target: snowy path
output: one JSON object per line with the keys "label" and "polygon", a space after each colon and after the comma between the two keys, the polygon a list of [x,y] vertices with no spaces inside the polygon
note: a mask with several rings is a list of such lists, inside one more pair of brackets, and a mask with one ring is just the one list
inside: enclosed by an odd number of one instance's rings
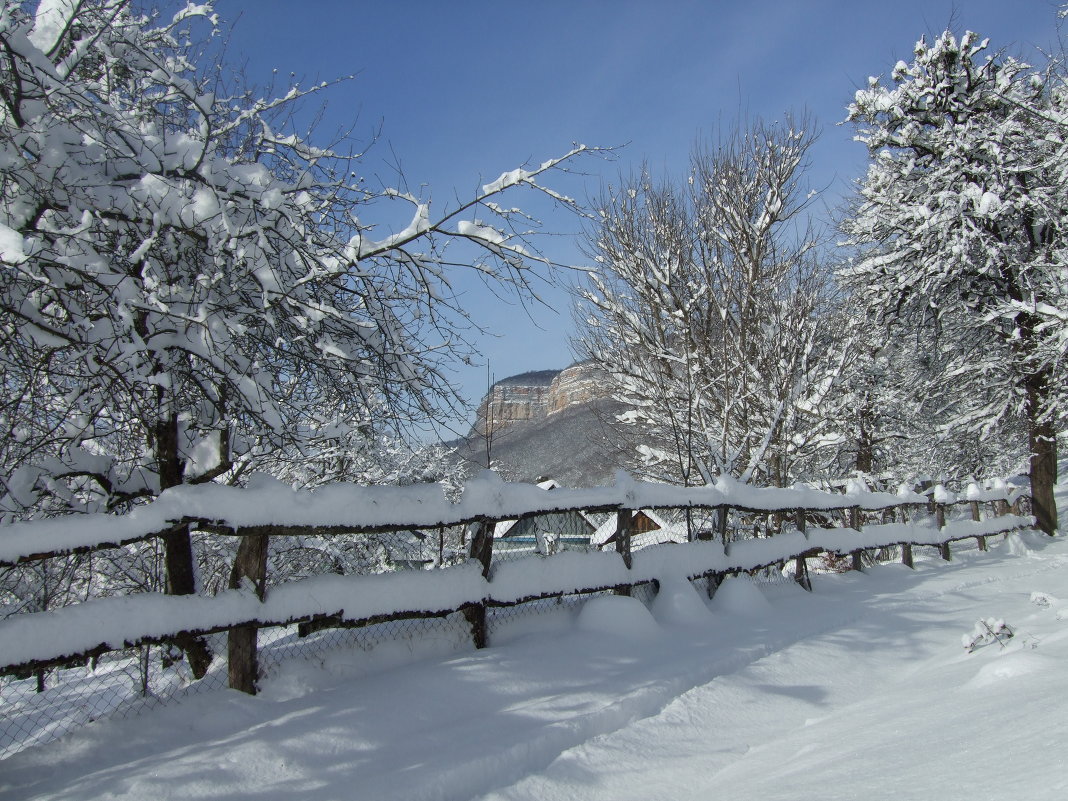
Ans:
{"label": "snowy path", "polygon": [[[709,610],[689,587],[665,587],[650,616],[637,602],[612,597],[587,607],[575,622],[568,613],[527,618],[486,652],[455,652],[455,642],[436,643],[440,655],[409,664],[370,671],[366,653],[336,653],[322,669],[295,662],[256,699],[222,691],[133,720],[99,723],[65,740],[0,761],[0,797],[15,799],[404,799],[551,799],[1056,798],[1066,797],[1068,780],[1060,766],[1068,729],[1063,683],[1068,673],[1068,540],[1015,535],[988,554],[955,551],[954,562],[919,561],[915,572],[890,564],[863,575],[819,576],[812,596],[789,584],[761,593],[745,581],[728,581]],[[1018,631],[1005,650],[994,644],[967,655],[960,642],[980,617],[1002,617]],[[1030,602],[1036,590],[1055,597],[1048,609]]]}

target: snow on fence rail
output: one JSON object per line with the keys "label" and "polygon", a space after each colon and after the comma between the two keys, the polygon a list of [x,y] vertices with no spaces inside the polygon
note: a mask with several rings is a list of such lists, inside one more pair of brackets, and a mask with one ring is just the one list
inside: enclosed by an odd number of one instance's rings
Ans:
{"label": "snow on fence rail", "polygon": [[[1032,525],[1033,519],[1008,512],[1022,491],[1003,483],[983,491],[973,486],[959,498],[938,487],[926,494],[871,492],[855,487],[842,494],[802,487],[762,489],[723,480],[709,487],[685,488],[637,482],[622,474],[613,487],[547,492],[531,485],[505,483],[490,472],[469,483],[458,503],[448,503],[440,487],[373,488],[338,485],[300,493],[280,484],[247,490],[212,485],[178,488],[125,516],[97,515],[16,523],[0,527],[0,567],[77,552],[88,552],[162,535],[175,525],[191,522],[215,534],[243,537],[233,569],[248,585],[211,596],[177,596],[149,593],[91,600],[49,611],[18,614],[0,621],[0,675],[25,674],[122,649],[229,631],[229,685],[253,693],[257,676],[256,629],[301,623],[318,628],[362,626],[392,620],[465,613],[477,648],[487,645],[486,609],[543,598],[629,588],[676,576],[713,578],[797,560],[796,580],[808,587],[807,559],[823,553],[853,554],[856,568],[862,551],[901,545],[905,564],[911,564],[913,545],[937,546],[948,560],[950,542],[996,534]],[[472,533],[467,564],[430,571],[406,571],[373,575],[325,575],[279,584],[265,594],[267,537],[294,533],[347,534],[459,525],[470,525]],[[495,521],[569,511],[616,512],[615,551],[571,552],[493,564],[493,534]],[[632,511],[663,508],[719,510],[718,520],[726,521],[729,510],[793,516],[795,530],[777,536],[726,543],[705,530],[695,542],[652,546],[631,554]],[[860,526],[860,511],[894,513],[896,521]],[[972,519],[945,521],[946,506],[970,503]],[[841,528],[810,527],[836,511],[845,512]],[[923,522],[908,522],[908,510],[923,505],[935,513]],[[998,516],[979,519],[980,502],[994,502]]]}
{"label": "snow on fence rail", "polygon": [[[458,502],[448,501],[440,484],[399,487],[369,487],[338,483],[312,490],[294,490],[282,482],[261,481],[254,490],[211,484],[179,486],[166,490],[157,499],[126,514],[90,514],[12,523],[0,527],[0,567],[124,545],[163,535],[177,525],[192,524],[216,533],[236,536],[370,532],[466,525],[487,519],[502,520],[538,513],[653,508],[731,508],[746,512],[831,511],[851,508],[875,512],[908,504],[928,504],[933,497],[902,488],[897,494],[867,491],[857,482],[844,493],[822,491],[801,485],[789,488],[758,488],[722,477],[710,486],[682,487],[636,481],[621,472],[613,486],[588,489],[557,489],[549,493],[533,485],[506,483],[489,470],[467,484]],[[1020,488],[1000,482],[985,490],[971,485],[961,499],[937,486],[932,492],[937,503],[1000,501],[1011,503],[1020,495]]]}

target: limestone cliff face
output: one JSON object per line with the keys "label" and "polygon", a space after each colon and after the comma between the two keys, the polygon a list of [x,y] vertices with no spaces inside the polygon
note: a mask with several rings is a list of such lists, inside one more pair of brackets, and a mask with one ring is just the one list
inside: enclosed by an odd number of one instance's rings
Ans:
{"label": "limestone cliff face", "polygon": [[599,368],[589,363],[580,363],[559,371],[539,371],[521,374],[496,382],[481,402],[473,431],[477,436],[495,432],[516,422],[542,420],[573,406],[607,396],[607,385]]}
{"label": "limestone cliff face", "polygon": [[582,404],[608,395],[606,378],[602,370],[589,362],[570,366],[561,371],[553,380],[548,393],[546,415],[550,416],[578,404]]}

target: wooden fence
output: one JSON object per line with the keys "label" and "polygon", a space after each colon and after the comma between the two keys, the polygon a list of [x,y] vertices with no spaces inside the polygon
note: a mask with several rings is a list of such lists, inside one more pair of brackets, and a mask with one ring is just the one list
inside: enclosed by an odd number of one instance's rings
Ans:
{"label": "wooden fence", "polygon": [[[486,609],[520,604],[538,599],[611,590],[619,593],[672,576],[708,577],[711,592],[725,576],[795,561],[795,580],[811,590],[807,561],[824,553],[851,556],[853,568],[862,568],[862,552],[901,546],[901,560],[911,567],[913,547],[932,546],[948,561],[952,542],[975,537],[985,551],[986,537],[1033,525],[1032,518],[1018,515],[1019,492],[1011,488],[969,492],[963,499],[935,490],[927,495],[865,492],[827,493],[806,488],[760,489],[730,485],[695,488],[665,487],[622,479],[612,488],[546,491],[487,478],[469,486],[459,503],[444,502],[440,488],[327,488],[317,493],[297,493],[282,487],[269,496],[222,486],[166,495],[126,516],[103,515],[12,524],[0,528],[0,567],[100,550],[165,535],[175,525],[192,525],[215,535],[240,537],[229,589],[214,596],[172,596],[155,593],[96,599],[50,611],[19,614],[0,621],[0,675],[20,674],[79,663],[111,651],[228,631],[229,686],[254,694],[257,676],[257,629],[300,624],[304,632],[327,627],[359,627],[395,620],[465,614],[475,647],[487,646]],[[268,539],[293,534],[349,535],[464,525],[470,533],[466,564],[435,570],[412,570],[372,575],[326,575],[267,587]],[[494,563],[494,529],[497,521],[564,512],[614,513],[616,522],[610,551],[565,552],[546,558],[535,556]],[[692,532],[693,541],[631,550],[633,513],[642,509],[704,510],[717,525]],[[732,513],[771,521],[780,534],[729,542],[727,526]],[[965,514],[946,514],[964,507]]]}

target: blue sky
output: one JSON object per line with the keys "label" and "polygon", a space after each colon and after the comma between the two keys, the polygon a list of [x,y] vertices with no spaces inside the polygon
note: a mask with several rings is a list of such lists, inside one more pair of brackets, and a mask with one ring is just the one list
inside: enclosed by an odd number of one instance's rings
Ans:
{"label": "blue sky", "polygon": [[[839,126],[853,93],[871,75],[886,74],[898,58],[907,60],[919,35],[971,29],[991,39],[991,45],[1036,61],[1034,46],[1050,49],[1056,38],[1056,3],[1051,0],[900,0],[895,3],[835,0],[753,0],[749,2],[604,0],[460,2],[341,0],[216,0],[224,24],[233,23],[226,60],[245,69],[249,82],[263,86],[276,68],[283,85],[292,73],[305,84],[355,73],[356,78],[328,91],[319,142],[350,126],[358,147],[381,135],[363,160],[364,175],[393,183],[398,160],[411,189],[433,198],[435,207],[465,196],[506,170],[568,151],[574,141],[597,146],[625,145],[612,160],[586,162],[587,177],[565,183],[566,192],[579,198],[596,196],[600,186],[647,163],[655,173],[682,174],[696,137],[709,137],[741,117],[781,118],[785,111],[809,110],[823,133],[812,152],[809,182],[833,208],[864,170],[865,153],[848,126]],[[461,282],[469,310],[498,336],[477,339],[496,378],[534,369],[562,368],[570,362],[571,315],[566,291],[541,287],[548,307],[532,306],[529,313],[489,296],[477,282]],[[575,241],[576,219],[537,206],[548,229],[568,234],[547,242],[546,253],[565,262],[584,262]],[[486,368],[457,368],[456,381],[465,397],[476,402],[485,390]]]}

